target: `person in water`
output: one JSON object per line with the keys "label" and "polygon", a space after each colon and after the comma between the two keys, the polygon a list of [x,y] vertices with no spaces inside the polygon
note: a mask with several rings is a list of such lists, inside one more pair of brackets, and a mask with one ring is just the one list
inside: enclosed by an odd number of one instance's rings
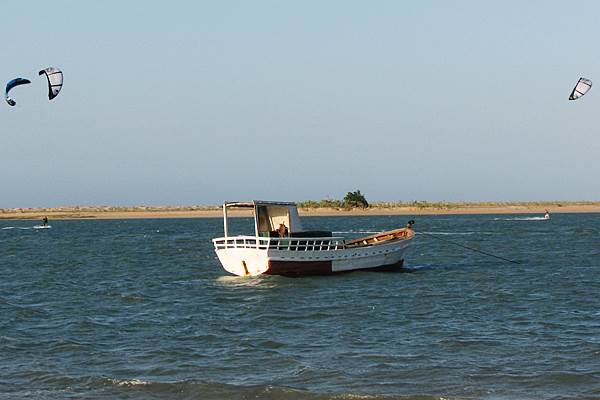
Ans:
{"label": "person in water", "polygon": [[48,226],[48,220],[47,216],[44,216],[42,220],[43,226]]}
{"label": "person in water", "polygon": [[407,229],[412,229],[413,226],[415,222],[414,220],[409,220],[406,226]]}

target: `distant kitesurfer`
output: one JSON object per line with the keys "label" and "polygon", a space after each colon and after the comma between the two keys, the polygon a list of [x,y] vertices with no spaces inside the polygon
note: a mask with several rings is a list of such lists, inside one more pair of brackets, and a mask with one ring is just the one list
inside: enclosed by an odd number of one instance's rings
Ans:
{"label": "distant kitesurfer", "polygon": [[550,219],[550,215],[548,210],[545,210],[544,219]]}
{"label": "distant kitesurfer", "polygon": [[43,226],[48,226],[48,220],[47,216],[44,216],[42,220]]}

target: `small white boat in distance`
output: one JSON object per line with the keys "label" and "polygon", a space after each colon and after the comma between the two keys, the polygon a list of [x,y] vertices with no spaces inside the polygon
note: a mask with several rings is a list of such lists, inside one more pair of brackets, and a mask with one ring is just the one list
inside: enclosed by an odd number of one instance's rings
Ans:
{"label": "small white boat in distance", "polygon": [[[401,268],[403,264],[403,252],[414,236],[414,231],[409,227],[397,229],[348,241],[341,237],[333,237],[329,231],[304,231],[295,203],[284,202],[252,201],[250,202],[227,202],[223,204],[224,227],[224,237],[212,239],[218,257],[225,270],[237,276],[252,276],[265,274],[289,276],[322,275],[360,270],[391,270]],[[253,210],[254,222],[254,235],[243,236],[228,236],[228,210],[232,208],[244,208]]]}

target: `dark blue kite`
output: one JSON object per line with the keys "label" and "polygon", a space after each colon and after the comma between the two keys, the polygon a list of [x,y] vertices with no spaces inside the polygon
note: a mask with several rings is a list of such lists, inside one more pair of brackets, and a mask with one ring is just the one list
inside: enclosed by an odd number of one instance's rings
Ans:
{"label": "dark blue kite", "polygon": [[15,106],[16,102],[8,96],[8,93],[15,87],[21,85],[28,84],[32,83],[27,79],[21,78],[16,78],[7,83],[5,91],[5,98],[7,102],[10,106]]}

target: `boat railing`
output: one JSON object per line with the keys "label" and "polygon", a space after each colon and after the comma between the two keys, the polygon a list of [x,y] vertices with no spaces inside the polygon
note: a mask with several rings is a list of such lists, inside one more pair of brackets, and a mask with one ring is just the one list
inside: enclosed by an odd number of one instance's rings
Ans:
{"label": "boat railing", "polygon": [[245,236],[236,236],[234,237],[225,237],[213,239],[213,243],[216,250],[240,248],[243,249],[281,250],[294,251],[325,251],[340,250],[345,248],[344,239],[341,237],[325,237],[305,238],[283,237],[267,237]]}

